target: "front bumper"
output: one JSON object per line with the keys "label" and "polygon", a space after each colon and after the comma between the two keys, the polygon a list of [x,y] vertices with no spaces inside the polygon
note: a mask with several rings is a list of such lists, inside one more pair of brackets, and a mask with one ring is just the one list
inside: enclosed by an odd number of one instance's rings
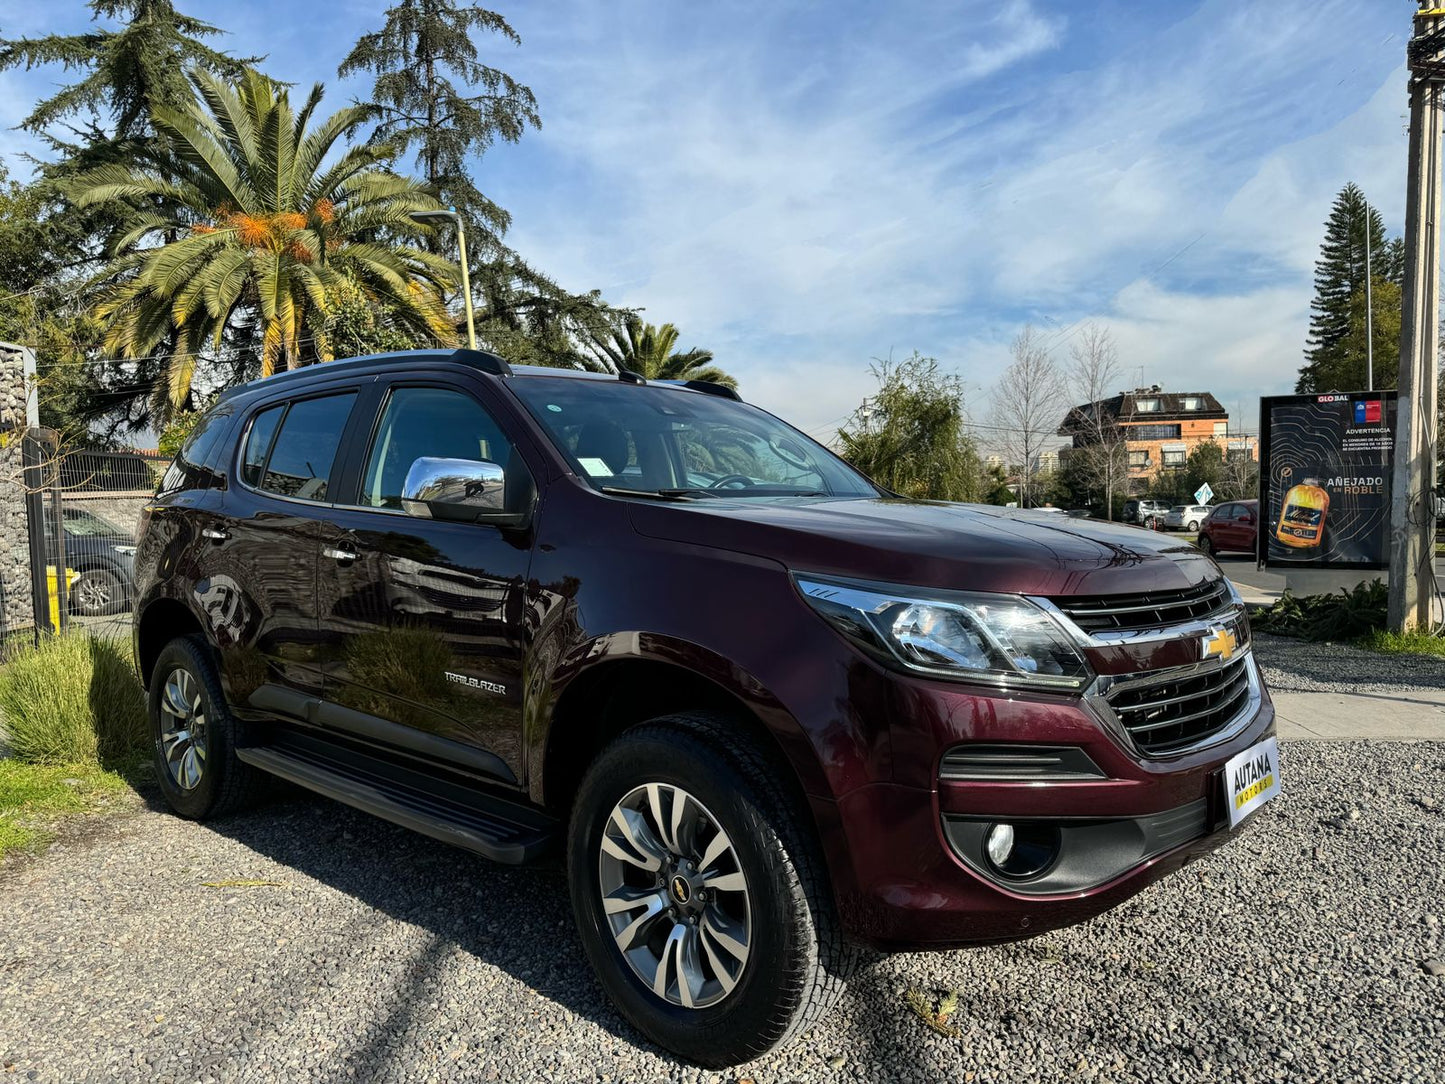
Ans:
{"label": "front bumper", "polygon": [[[943,948],[1018,939],[1089,920],[1230,838],[1221,767],[1231,756],[1274,733],[1274,710],[1262,685],[1245,718],[1212,745],[1165,759],[1145,758],[1116,730],[1078,699],[1044,696],[1006,698],[971,694],[941,683],[897,682],[893,715],[893,765],[928,764],[931,774],[862,785],[835,802],[815,802],[814,815],[848,840],[851,882],[837,894],[844,925],[854,938],[886,949]],[[940,777],[944,752],[975,747],[1079,749],[1097,770],[1049,778],[959,781]],[[1045,874],[1026,882],[1008,882],[980,857],[984,832],[995,821],[1059,828],[1063,842],[1060,860]]]}

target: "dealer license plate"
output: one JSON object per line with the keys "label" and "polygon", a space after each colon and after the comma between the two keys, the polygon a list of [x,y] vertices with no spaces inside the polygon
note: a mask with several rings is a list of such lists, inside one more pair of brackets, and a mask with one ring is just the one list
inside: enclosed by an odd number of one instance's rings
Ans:
{"label": "dealer license plate", "polygon": [[1224,767],[1225,797],[1231,828],[1239,824],[1263,805],[1281,793],[1278,740],[1272,737],[1241,752],[1229,760]]}

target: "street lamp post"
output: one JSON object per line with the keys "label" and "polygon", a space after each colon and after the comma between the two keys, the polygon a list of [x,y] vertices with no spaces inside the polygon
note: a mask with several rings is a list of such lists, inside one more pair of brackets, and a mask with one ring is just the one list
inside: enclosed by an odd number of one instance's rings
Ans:
{"label": "street lamp post", "polygon": [[457,233],[469,349],[476,350],[473,304],[470,290],[469,273],[463,220],[455,208],[411,212],[409,217],[414,221],[423,224],[429,224],[434,220],[444,220],[452,222],[455,226]]}

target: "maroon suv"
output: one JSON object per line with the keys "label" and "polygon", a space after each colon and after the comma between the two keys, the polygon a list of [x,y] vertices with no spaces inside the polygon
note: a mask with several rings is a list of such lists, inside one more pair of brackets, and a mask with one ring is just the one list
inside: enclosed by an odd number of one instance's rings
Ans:
{"label": "maroon suv", "polygon": [[830,1006],[861,946],[935,949],[1023,938],[1095,916],[1213,847],[1279,787],[1272,717],[1239,598],[1211,560],[1171,537],[1062,516],[903,499],[883,491],[812,440],[720,386],[509,366],[489,353],[417,352],[330,363],[237,387],[206,415],[163,479],[138,540],[135,651],[149,695],[159,785],[179,814],[202,819],[241,807],[267,772],[503,863],[563,852],[582,945],[609,995],[646,1036],[697,1062],[719,1066],[750,1058],[801,1033]]}

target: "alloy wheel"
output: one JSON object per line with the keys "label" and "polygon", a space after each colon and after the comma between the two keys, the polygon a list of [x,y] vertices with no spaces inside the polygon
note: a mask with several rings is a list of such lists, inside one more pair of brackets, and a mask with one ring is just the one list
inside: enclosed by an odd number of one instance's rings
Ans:
{"label": "alloy wheel", "polygon": [[613,808],[605,826],[599,850],[599,884],[603,909],[615,942],[633,972],[655,995],[678,1007],[700,1009],[718,1003],[734,990],[746,967],[752,942],[751,903],[746,879],[732,841],[714,816],[693,795],[672,784],[648,783],[630,790]]}
{"label": "alloy wheel", "polygon": [[177,667],[167,676],[160,700],[160,752],[175,784],[183,790],[192,790],[200,783],[204,770],[207,752],[207,722],[199,684],[188,670]]}
{"label": "alloy wheel", "polygon": [[91,575],[83,575],[75,586],[76,601],[79,607],[87,613],[96,614],[102,613],[113,601],[108,585],[98,577]]}

